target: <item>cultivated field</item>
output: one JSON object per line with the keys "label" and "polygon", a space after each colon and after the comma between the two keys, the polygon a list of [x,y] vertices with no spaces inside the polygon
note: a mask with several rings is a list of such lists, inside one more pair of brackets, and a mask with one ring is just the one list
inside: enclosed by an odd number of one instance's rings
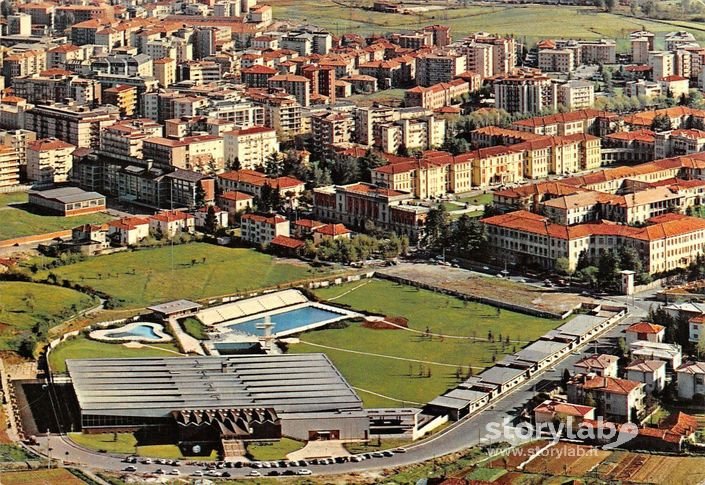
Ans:
{"label": "cultivated field", "polygon": [[[329,356],[351,384],[361,390],[360,395],[368,407],[386,407],[397,406],[401,403],[422,404],[432,399],[457,383],[456,372],[465,378],[470,365],[476,374],[506,354],[511,353],[560,323],[559,321],[532,317],[476,303],[464,302],[456,298],[383,280],[369,280],[315,291],[317,296],[332,303],[345,305],[357,310],[408,319],[408,329],[392,329],[382,330],[367,328],[359,324],[352,324],[343,329],[331,329],[308,332],[300,336],[301,343],[289,346],[291,352],[324,352]],[[487,341],[490,330],[494,341]],[[371,391],[383,396],[378,396],[364,391]],[[500,334],[503,341],[498,343]],[[511,342],[505,343],[507,336]]]}
{"label": "cultivated field", "polygon": [[[451,26],[454,38],[459,38],[473,32],[484,31],[501,34],[510,34],[531,42],[544,38],[558,38],[565,37],[586,39],[612,38],[621,40],[619,46],[626,49],[628,45],[624,40],[629,32],[644,28],[658,34],[684,28],[690,29],[697,38],[705,38],[705,34],[701,24],[676,21],[661,21],[657,22],[602,12],[589,7],[522,5],[481,5],[417,12],[412,15],[396,14],[385,14],[346,6],[347,2],[327,0],[272,0],[274,19],[287,19],[314,24],[330,30],[335,34],[350,32],[361,34],[381,33],[403,30],[414,30],[426,25],[439,23]],[[361,5],[369,5],[373,2],[357,2]]]}
{"label": "cultivated field", "polygon": [[13,193],[11,194],[0,194],[0,219],[2,223],[0,227],[0,241],[18,237],[38,234],[49,233],[72,228],[87,223],[102,223],[114,219],[106,214],[100,213],[71,217],[54,216],[41,214],[35,211],[27,203],[28,197],[26,193]]}
{"label": "cultivated field", "polygon": [[[485,465],[489,469],[503,469],[513,472],[519,472],[536,475],[560,477],[564,480],[568,477],[586,477],[620,483],[644,483],[670,485],[680,485],[700,483],[705,479],[705,457],[679,457],[621,451],[606,451],[588,446],[561,442],[550,448],[527,463],[522,470],[518,470],[518,466],[539,450],[546,443],[531,443],[511,451],[508,456],[495,458]],[[504,474],[493,483],[523,483],[508,479],[520,479],[521,475]],[[555,483],[565,483],[559,480]]]}
{"label": "cultivated field", "polygon": [[60,287],[34,283],[5,281],[0,283],[0,350],[6,350],[15,348],[14,344],[23,334],[31,331],[34,325],[42,322],[51,317],[59,317],[68,318],[77,312],[97,304],[97,299],[74,290]]}
{"label": "cultivated field", "polygon": [[[158,303],[182,298],[191,299],[200,299],[273,286],[284,283],[323,275],[322,270],[316,270],[302,263],[282,263],[267,255],[248,249],[220,247],[203,243],[170,246],[94,257],[85,261],[51,270],[60,278],[80,283],[102,291],[122,301],[124,307],[144,307]],[[47,277],[48,271],[37,273],[39,278]]]}
{"label": "cultivated field", "polygon": [[67,470],[62,468],[56,468],[58,469],[0,473],[0,484],[5,485],[54,485],[59,483],[63,485],[83,485],[85,482],[77,478]]}

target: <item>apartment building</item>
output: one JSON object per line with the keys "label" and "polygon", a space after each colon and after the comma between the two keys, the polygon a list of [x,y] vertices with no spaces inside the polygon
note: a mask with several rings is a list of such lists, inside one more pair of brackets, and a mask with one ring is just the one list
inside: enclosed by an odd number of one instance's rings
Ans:
{"label": "apartment building", "polygon": [[282,200],[289,200],[293,206],[296,206],[296,198],[304,192],[305,188],[305,183],[295,178],[286,176],[280,177],[268,177],[263,173],[252,170],[243,169],[241,170],[224,172],[218,175],[218,185],[224,192],[235,191],[247,193],[257,197],[261,195],[262,188],[267,185],[278,190]]}
{"label": "apartment building", "polygon": [[486,44],[492,46],[492,75],[504,75],[511,72],[517,64],[517,51],[516,40],[512,37],[500,37],[484,32],[473,34],[467,38],[467,41],[482,44]]}
{"label": "apartment building", "polygon": [[291,74],[283,74],[279,75],[273,76],[268,79],[268,88],[281,89],[288,94],[292,95],[301,106],[306,107],[310,106],[310,81],[307,77]]}
{"label": "apartment building", "polygon": [[86,148],[98,148],[100,143],[100,132],[117,121],[120,116],[118,108],[111,106],[104,106],[93,109],[73,103],[69,104],[55,103],[47,105],[38,105],[26,110],[24,120],[24,129],[35,132],[38,138],[56,138],[77,147]]}
{"label": "apartment building", "polygon": [[466,58],[466,67],[468,71],[476,73],[484,79],[494,76],[493,49],[492,45],[474,42],[467,42],[469,43],[464,43],[459,47],[459,51],[465,54]]}
{"label": "apartment building", "polygon": [[5,78],[6,84],[10,84],[13,79],[17,77],[38,74],[46,69],[47,65],[47,55],[45,50],[40,49],[36,50],[29,50],[12,53],[6,56],[2,60],[2,71]]}
{"label": "apartment building", "polygon": [[419,55],[416,60],[416,81],[417,85],[426,87],[441,83],[448,83],[461,73],[467,71],[467,61],[466,56],[452,52],[436,52]]}
{"label": "apartment building", "polygon": [[648,64],[651,68],[651,73],[652,81],[660,81],[665,78],[674,74],[675,72],[675,63],[674,54],[670,52],[658,51],[649,51]]}
{"label": "apartment building", "polygon": [[311,149],[313,153],[319,156],[329,152],[332,145],[351,142],[353,137],[355,122],[353,115],[349,113],[327,111],[319,114],[312,114],[311,119],[312,145]]}
{"label": "apartment building", "polygon": [[224,144],[224,152],[225,160],[229,163],[238,160],[241,167],[245,169],[253,169],[264,164],[266,159],[273,154],[279,154],[279,144],[275,129],[261,126],[254,127],[230,131],[223,134]]}
{"label": "apartment building", "polygon": [[215,62],[209,61],[188,61],[177,64],[177,81],[182,81],[186,80],[198,85],[216,82],[222,79],[222,72],[221,65]]}
{"label": "apartment building", "polygon": [[163,211],[149,217],[149,228],[151,233],[158,234],[170,239],[178,235],[182,232],[193,233],[195,229],[195,220],[193,215],[182,211],[172,210],[168,211]]}
{"label": "apartment building", "polygon": [[121,117],[130,117],[137,113],[138,103],[137,88],[133,86],[123,85],[119,85],[107,89],[103,91],[103,103],[112,105],[117,107],[120,113]]}
{"label": "apartment building", "polygon": [[442,145],[445,139],[446,129],[446,120],[432,116],[427,116],[411,119],[405,118],[393,123],[389,123],[378,127],[380,134],[381,150],[387,153],[397,153],[400,147],[404,147],[408,150],[428,150]]}
{"label": "apartment building", "polygon": [[632,63],[637,64],[647,64],[649,59],[649,52],[654,51],[654,41],[655,37],[653,33],[645,31],[637,31],[630,34],[631,53],[632,57]]}
{"label": "apartment building", "polygon": [[174,58],[163,57],[165,58],[161,58],[155,59],[153,63],[154,75],[155,78],[158,82],[160,87],[164,88],[168,88],[176,82],[176,68],[177,64]]}
{"label": "apartment building", "polygon": [[143,144],[145,139],[163,136],[163,126],[150,119],[134,119],[132,120],[123,120],[116,123],[103,129],[100,134],[100,151],[116,156],[143,158]]}
{"label": "apartment building", "polygon": [[88,106],[101,102],[101,87],[98,81],[91,79],[85,79],[66,71],[59,69],[50,69],[38,74],[13,78],[12,83],[14,95],[25,99],[31,104],[63,101],[68,97],[81,105]]}
{"label": "apartment building", "polygon": [[3,145],[0,148],[0,189],[16,186],[20,183],[20,164],[18,154],[11,146]]}
{"label": "apartment building", "polygon": [[287,139],[295,136],[301,133],[303,128],[302,121],[302,108],[294,96],[284,93],[283,91],[270,93],[259,90],[249,92],[248,96],[257,105],[262,107],[264,111],[264,125],[274,128],[277,134],[280,139]]}
{"label": "apartment building", "polygon": [[541,49],[538,53],[538,66],[541,71],[546,72],[555,72],[562,73],[574,71],[578,64],[574,49],[553,49]]}
{"label": "apartment building", "polygon": [[49,138],[47,139],[40,139],[30,143],[27,146],[27,173],[28,179],[41,185],[47,185],[69,181],[73,160],[72,154],[76,147],[55,138]]}
{"label": "apartment building", "polygon": [[511,113],[538,113],[547,109],[557,109],[557,92],[556,83],[549,77],[536,73],[524,73],[517,75],[500,76],[494,80],[495,107]]}
{"label": "apartment building", "polygon": [[382,146],[381,127],[398,120],[400,116],[399,110],[391,107],[383,106],[372,106],[370,107],[358,107],[354,112],[355,125],[354,130],[354,136],[356,143],[368,147],[373,145]]}
{"label": "apartment building", "polygon": [[224,145],[222,137],[210,135],[198,135],[175,139],[171,139],[159,137],[148,138],[143,141],[143,158],[153,160],[155,164],[200,172],[222,171],[224,167]]}
{"label": "apartment building", "polygon": [[21,170],[26,170],[27,161],[26,156],[27,144],[36,140],[36,133],[22,129],[17,130],[0,131],[0,145],[12,148],[16,153],[19,165]]}
{"label": "apartment building", "polygon": [[631,97],[641,97],[649,99],[663,95],[662,84],[659,82],[640,79],[636,81],[627,81],[625,85],[624,92],[625,95]]}
{"label": "apartment building", "polygon": [[241,227],[241,236],[243,240],[256,245],[266,246],[270,244],[275,237],[280,236],[290,237],[290,228],[289,221],[285,218],[278,215],[262,215],[249,213],[242,216],[240,221]]}
{"label": "apartment building", "polygon": [[566,136],[580,133],[589,134],[600,136],[610,131],[611,120],[615,119],[616,115],[592,109],[585,109],[564,113],[558,113],[553,115],[530,118],[514,122],[510,128],[520,131],[542,135],[555,135]]}
{"label": "apartment building", "polygon": [[454,79],[447,83],[439,83],[428,87],[418,86],[405,91],[404,105],[409,107],[416,106],[426,109],[435,110],[458,102],[463,95],[470,92],[470,84],[462,79]]}
{"label": "apartment building", "polygon": [[591,108],[594,103],[594,85],[588,81],[573,80],[559,85],[557,89],[558,104],[564,106],[570,110],[579,110]]}
{"label": "apartment building", "polygon": [[659,159],[675,156],[681,156],[705,151],[705,131],[696,129],[678,129],[670,131],[654,133],[654,158]]}

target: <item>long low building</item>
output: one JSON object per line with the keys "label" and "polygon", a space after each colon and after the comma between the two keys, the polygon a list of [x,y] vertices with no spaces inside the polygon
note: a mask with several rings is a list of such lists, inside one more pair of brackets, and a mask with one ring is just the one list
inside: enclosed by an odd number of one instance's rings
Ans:
{"label": "long low building", "polygon": [[105,196],[96,192],[87,192],[77,187],[63,187],[53,189],[38,191],[33,190],[29,192],[29,203],[48,211],[64,216],[70,216],[83,215],[103,211],[106,209],[106,201]]}
{"label": "long low building", "polygon": [[302,440],[326,439],[367,439],[369,432],[369,419],[356,393],[324,354],[313,354],[220,356],[196,357],[67,360],[67,368],[81,412],[81,429],[86,433],[133,431],[147,428],[161,431],[176,430],[180,441],[217,442],[224,439],[274,439],[284,436]]}

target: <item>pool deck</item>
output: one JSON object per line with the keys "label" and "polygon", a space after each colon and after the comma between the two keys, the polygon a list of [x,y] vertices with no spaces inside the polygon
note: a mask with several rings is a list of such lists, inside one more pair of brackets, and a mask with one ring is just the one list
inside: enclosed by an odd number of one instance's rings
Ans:
{"label": "pool deck", "polygon": [[[336,307],[315,302],[309,302],[297,304],[254,314],[223,322],[214,327],[223,334],[248,335],[253,335],[229,328],[239,323],[266,316],[274,317],[279,314],[296,310],[302,308],[311,307],[338,314],[337,317],[301,326],[291,329],[283,330],[280,332],[274,331],[272,336],[278,338],[289,335],[301,333],[312,329],[320,327],[342,320],[361,316],[360,314]],[[258,337],[256,334],[252,336]]]}
{"label": "pool deck", "polygon": [[[120,327],[95,330],[89,333],[89,337],[96,340],[106,342],[132,342],[155,343],[162,343],[169,342],[173,340],[172,336],[166,333],[163,326],[157,323],[136,321],[136,322],[129,323]],[[127,337],[111,337],[110,334],[125,332],[129,332],[135,328],[143,326],[150,326],[158,338],[152,338],[135,334],[135,335]]]}

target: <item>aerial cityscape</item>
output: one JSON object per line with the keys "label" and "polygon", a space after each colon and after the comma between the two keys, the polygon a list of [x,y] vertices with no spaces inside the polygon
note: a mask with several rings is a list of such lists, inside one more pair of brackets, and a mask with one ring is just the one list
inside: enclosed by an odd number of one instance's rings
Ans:
{"label": "aerial cityscape", "polygon": [[0,0],[0,485],[251,484],[585,485],[630,484],[705,485],[705,4],[686,0]]}

